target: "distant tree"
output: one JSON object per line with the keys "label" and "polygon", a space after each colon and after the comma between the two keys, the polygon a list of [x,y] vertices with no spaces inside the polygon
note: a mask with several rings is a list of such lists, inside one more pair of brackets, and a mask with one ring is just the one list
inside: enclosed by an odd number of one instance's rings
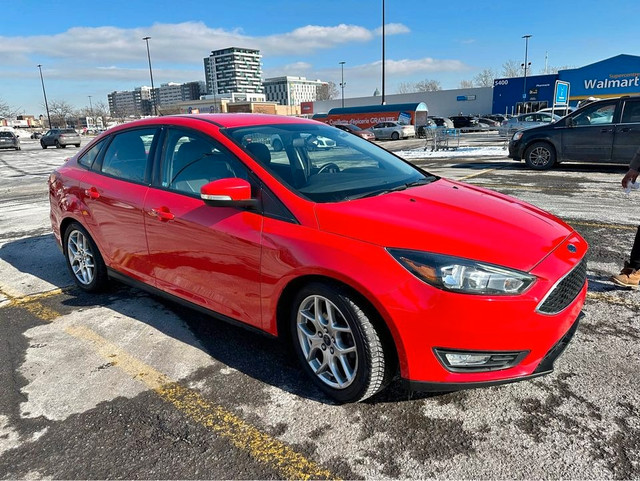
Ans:
{"label": "distant tree", "polygon": [[72,106],[67,102],[63,100],[53,100],[49,102],[49,110],[51,117],[51,121],[54,126],[61,127],[65,127],[67,124],[66,119],[73,116],[74,110]]}
{"label": "distant tree", "polygon": [[99,101],[94,104],[93,105],[93,111],[95,116],[97,117],[101,117],[105,119],[110,116],[109,115],[109,109],[107,104],[103,101]]}
{"label": "distant tree", "polygon": [[490,68],[486,68],[474,77],[474,83],[476,87],[493,87],[494,81],[496,77],[496,72]]}
{"label": "distant tree", "polygon": [[551,66],[547,67],[546,72],[543,68],[540,72],[540,74],[555,74],[557,73],[561,70],[566,70],[576,68],[573,66],[568,65],[565,65],[561,66],[555,66],[557,67]]}
{"label": "distant tree", "polygon": [[506,78],[512,78],[521,76],[523,71],[521,63],[515,60],[511,59],[503,63],[502,68],[502,76]]}
{"label": "distant tree", "polygon": [[4,118],[13,120],[19,114],[19,110],[11,106],[6,102],[0,98],[0,118]]}
{"label": "distant tree", "polygon": [[316,100],[320,101],[325,100],[331,100],[339,97],[340,93],[335,83],[331,81],[327,81],[329,82],[324,83],[317,88],[316,93]]}
{"label": "distant tree", "polygon": [[442,90],[441,84],[438,80],[426,79],[415,84],[416,92],[425,92],[438,91]]}
{"label": "distant tree", "polygon": [[397,85],[396,93],[401,94],[413,93],[417,91],[416,86],[416,84],[409,82],[402,82]]}
{"label": "distant tree", "polygon": [[461,80],[459,86],[460,89],[466,89],[473,88],[474,86],[474,82],[470,80]]}

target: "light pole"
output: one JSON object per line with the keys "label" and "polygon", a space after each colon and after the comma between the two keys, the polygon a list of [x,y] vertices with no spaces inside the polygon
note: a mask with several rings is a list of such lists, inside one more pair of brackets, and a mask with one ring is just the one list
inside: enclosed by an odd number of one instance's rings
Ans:
{"label": "light pole", "polygon": [[151,85],[151,100],[153,104],[154,108],[154,112],[156,116],[158,115],[157,111],[157,107],[155,99],[155,95],[153,77],[150,56],[149,43],[149,39],[152,37],[147,36],[142,38],[145,40],[147,49],[149,69],[150,73]]}
{"label": "light pole", "polygon": [[52,127],[48,105],[43,77],[42,73],[41,64],[38,64],[37,67],[39,68],[42,86],[44,98],[48,121],[49,123],[49,129],[53,128]]}
{"label": "light pole", "polygon": [[527,69],[530,64],[528,64],[528,42],[532,35],[523,35],[525,36],[521,37],[525,39],[525,58],[523,66],[524,68],[523,91],[523,107],[525,107],[525,113],[526,111],[526,85],[527,73]]}
{"label": "light pole", "polygon": [[92,96],[90,95],[87,97],[89,98],[90,106],[90,114],[92,122],[95,124],[92,107]]}
{"label": "light pole", "polygon": [[341,81],[340,85],[342,93],[342,108],[344,108],[344,89],[346,85],[344,81],[344,67],[345,61],[338,62],[341,66]]}
{"label": "light pole", "polygon": [[382,83],[381,104],[385,106],[385,4],[384,0],[382,0]]}

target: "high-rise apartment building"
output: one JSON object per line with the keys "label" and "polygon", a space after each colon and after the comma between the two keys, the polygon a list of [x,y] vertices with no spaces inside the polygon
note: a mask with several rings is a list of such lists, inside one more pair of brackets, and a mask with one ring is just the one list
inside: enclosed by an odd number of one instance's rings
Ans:
{"label": "high-rise apartment building", "polygon": [[231,47],[224,49],[212,51],[209,57],[204,58],[204,64],[207,93],[213,95],[220,95],[236,93],[263,93],[262,81],[261,56],[260,51],[244,48]]}
{"label": "high-rise apartment building", "polygon": [[201,81],[193,81],[195,82],[180,83],[170,82],[162,85],[155,89],[155,99],[157,99],[158,105],[168,105],[180,102],[192,100],[198,100],[205,92],[205,83]]}
{"label": "high-rise apartment building", "polygon": [[300,105],[301,102],[307,102],[316,101],[319,87],[327,83],[319,80],[308,80],[304,77],[283,76],[266,79],[263,83],[264,90],[267,101],[277,102],[281,105]]}
{"label": "high-rise apartment building", "polygon": [[116,117],[147,115],[151,115],[151,88],[147,86],[141,86],[132,91],[115,91],[107,95],[108,103],[111,116]]}

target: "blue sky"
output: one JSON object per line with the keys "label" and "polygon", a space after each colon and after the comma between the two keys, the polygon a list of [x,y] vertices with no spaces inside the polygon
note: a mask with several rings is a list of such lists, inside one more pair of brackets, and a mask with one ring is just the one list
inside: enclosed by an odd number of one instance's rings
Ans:
{"label": "blue sky", "polygon": [[[245,0],[241,1],[197,0],[112,0],[89,2],[15,0],[3,2],[4,13],[0,19],[0,99],[22,113],[38,115],[44,111],[38,64],[42,64],[48,100],[64,100],[79,108],[105,100],[109,92],[150,84],[144,36],[149,36],[155,86],[162,83],[204,80],[203,58],[212,50],[231,46],[259,48],[263,55],[263,76],[292,75],[340,83],[340,61],[345,61],[345,97],[368,96],[381,87],[381,0]],[[640,56],[638,25],[640,0],[503,1],[499,0],[414,1],[386,0],[386,94],[394,94],[400,83],[432,79],[440,81],[443,88],[457,88],[462,80],[470,80],[486,67],[500,72],[503,63],[509,60],[524,62],[525,34],[530,34],[528,61],[532,61],[531,74],[542,73],[547,53],[549,66],[581,66],[623,53]]]}

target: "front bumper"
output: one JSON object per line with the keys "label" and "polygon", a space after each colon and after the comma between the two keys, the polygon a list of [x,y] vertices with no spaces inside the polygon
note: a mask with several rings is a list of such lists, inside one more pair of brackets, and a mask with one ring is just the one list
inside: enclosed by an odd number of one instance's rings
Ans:
{"label": "front bumper", "polygon": [[448,392],[462,390],[488,387],[533,379],[551,373],[553,370],[555,361],[564,351],[574,336],[580,322],[585,315],[581,311],[571,327],[563,337],[550,349],[532,374],[511,378],[500,379],[491,381],[475,382],[431,382],[415,381],[403,379],[403,383],[407,386],[410,391],[429,392]]}
{"label": "front bumper", "polygon": [[518,161],[522,160],[523,156],[523,154],[521,146],[521,142],[517,141],[510,140],[508,146],[508,150],[509,152],[508,157],[514,160]]}

